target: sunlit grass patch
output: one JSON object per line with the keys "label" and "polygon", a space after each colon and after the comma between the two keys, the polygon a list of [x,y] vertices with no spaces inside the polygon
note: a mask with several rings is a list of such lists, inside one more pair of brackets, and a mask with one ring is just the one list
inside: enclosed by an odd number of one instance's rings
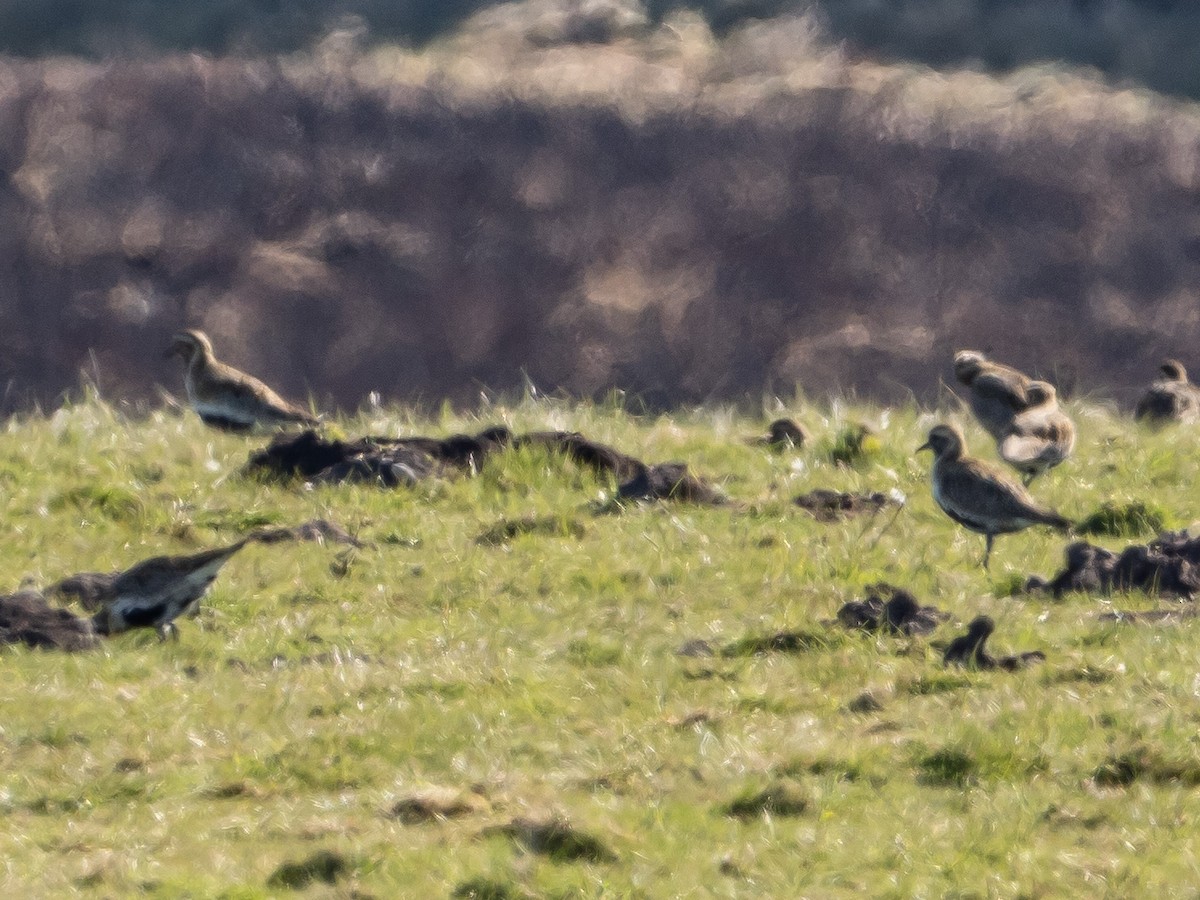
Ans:
{"label": "sunlit grass patch", "polygon": [[[231,561],[173,643],[146,631],[119,635],[78,659],[18,648],[4,652],[0,749],[13,776],[0,792],[8,884],[47,883],[57,893],[274,896],[304,882],[303,892],[527,897],[608,892],[670,896],[750,889],[768,896],[835,895],[852,875],[857,892],[946,893],[958,877],[985,880],[999,859],[1015,859],[1015,880],[1069,894],[1080,881],[1055,863],[1066,829],[1089,858],[1110,860],[1122,832],[1166,840],[1179,816],[1200,815],[1192,785],[1194,654],[1191,619],[1165,628],[1100,621],[1101,611],[1155,607],[1148,595],[1046,597],[1012,592],[1029,574],[1055,571],[1068,538],[1033,530],[999,540],[990,574],[979,567],[977,542],[932,505],[927,462],[911,459],[928,425],[920,410],[892,410],[875,459],[856,467],[837,466],[818,443],[850,422],[847,409],[813,422],[814,446],[780,456],[740,442],[761,424],[728,409],[646,417],[557,399],[429,420],[377,409],[371,427],[379,433],[473,433],[486,424],[578,430],[645,458],[693,460],[727,486],[730,508],[698,508],[661,501],[597,517],[593,505],[612,485],[544,451],[497,455],[480,472],[410,489],[259,484],[233,475],[256,440],[214,436],[185,418],[169,429],[75,406],[57,424],[35,418],[0,436],[0,457],[23,473],[4,488],[9,537],[0,552],[11,585],[127,566],[144,557],[225,543],[245,531],[328,518],[366,543],[351,553],[328,542],[253,544]],[[883,579],[953,617],[931,639],[851,633],[835,622],[838,608]],[[997,619],[996,652],[1046,648],[1046,666],[1023,675],[943,669],[940,647],[979,613]],[[902,492],[908,500],[893,518],[817,522],[790,499],[817,489]],[[1095,509],[1112,495],[1112,484],[1068,477],[1093,471],[1102,447],[1082,429],[1075,459],[1038,485],[1049,501]],[[1137,459],[1119,460],[1127,494],[1189,522],[1188,497],[1176,490],[1137,489]],[[1200,476],[1200,454],[1164,454],[1178,484]],[[105,446],[89,459],[82,439],[58,453],[60,430],[85,430]],[[897,834],[956,833],[953,854],[939,842],[899,846]],[[1134,893],[1157,882],[1142,868],[1125,876]],[[1174,865],[1151,846],[1146,865]],[[879,421],[879,411],[854,408],[855,419]]]}
{"label": "sunlit grass patch", "polygon": [[84,515],[93,514],[102,516],[113,521],[133,525],[139,523],[146,509],[142,501],[134,492],[117,487],[93,484],[81,484],[58,494],[50,501],[50,510],[57,511],[72,509]]}

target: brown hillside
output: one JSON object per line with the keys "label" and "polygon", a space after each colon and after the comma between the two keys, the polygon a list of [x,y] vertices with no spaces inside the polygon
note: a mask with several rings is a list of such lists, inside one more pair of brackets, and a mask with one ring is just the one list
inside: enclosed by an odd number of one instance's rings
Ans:
{"label": "brown hillside", "polygon": [[481,388],[519,387],[522,368],[537,385],[589,396],[617,386],[660,404],[804,389],[811,395],[851,389],[886,399],[934,392],[956,346],[975,346],[1071,387],[1131,398],[1168,353],[1199,365],[1200,311],[1191,291],[1200,267],[1200,108],[1044,70],[1000,79],[965,72],[951,76],[845,58],[801,18],[750,27],[717,41],[697,18],[676,17],[657,29],[615,4],[591,20],[554,14],[554,4],[529,3],[480,14],[453,38],[419,52],[358,49],[352,34],[335,34],[314,53],[282,60],[182,57],[90,64],[68,59],[0,62],[0,413],[55,399],[86,371],[110,397],[153,398],[155,383],[181,390],[179,363],[161,358],[170,333],[187,324],[209,330],[220,355],[300,399],[308,392],[353,407],[371,389],[396,400],[473,399]]}

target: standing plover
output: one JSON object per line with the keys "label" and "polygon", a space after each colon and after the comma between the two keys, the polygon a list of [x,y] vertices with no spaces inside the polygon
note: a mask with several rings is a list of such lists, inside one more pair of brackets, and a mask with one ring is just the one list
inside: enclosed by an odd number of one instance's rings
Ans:
{"label": "standing plover", "polygon": [[306,411],[286,401],[261,381],[216,359],[210,339],[200,330],[186,330],[174,334],[167,356],[179,354],[186,362],[185,385],[190,404],[207,425],[230,431],[248,431],[257,425],[274,426],[290,423],[317,424],[317,419]]}
{"label": "standing plover", "polygon": [[1032,663],[1045,660],[1045,654],[1041,651],[1031,651],[997,658],[990,655],[984,646],[995,628],[993,620],[985,615],[979,615],[969,624],[967,634],[954,639],[945,650],[943,661],[944,665],[957,665],[970,668],[983,669],[1004,669],[1012,672]]}
{"label": "standing plover", "polygon": [[1055,388],[1047,382],[1032,381],[1026,391],[1028,406],[1014,416],[1008,429],[998,441],[998,450],[1002,459],[1025,476],[1024,482],[1027,487],[1036,476],[1066,460],[1074,449],[1076,434],[1073,422],[1058,406]]}
{"label": "standing plover", "polygon": [[979,460],[967,456],[962,432],[954,425],[940,424],[931,429],[926,442],[917,451],[930,449],[935,455],[932,471],[932,494],[939,507],[955,521],[971,530],[986,535],[986,547],[983,565],[988,568],[993,541],[996,535],[1015,532],[1036,524],[1043,524],[1062,529],[1069,528],[1071,523],[1054,511],[1040,505],[1024,487],[1004,473]]}
{"label": "standing plover", "polygon": [[1168,359],[1161,366],[1162,377],[1154,381],[1137,405],[1135,415],[1137,419],[1161,423],[1171,422],[1192,423],[1200,419],[1200,387],[1189,382],[1186,370],[1180,361]]}
{"label": "standing plover", "polygon": [[970,395],[969,404],[973,414],[980,423],[996,440],[1000,440],[1015,415],[1028,405],[1027,390],[1031,380],[1023,373],[1011,367],[989,361],[981,352],[960,349],[954,356],[954,368],[956,379],[969,388]]}
{"label": "standing plover", "polygon": [[101,608],[92,621],[98,634],[110,635],[139,627],[154,627],[162,640],[169,634],[179,636],[172,620],[194,608],[215,579],[222,566],[252,538],[244,538],[232,545],[187,556],[162,556],[148,559],[121,573],[116,574],[96,600]]}

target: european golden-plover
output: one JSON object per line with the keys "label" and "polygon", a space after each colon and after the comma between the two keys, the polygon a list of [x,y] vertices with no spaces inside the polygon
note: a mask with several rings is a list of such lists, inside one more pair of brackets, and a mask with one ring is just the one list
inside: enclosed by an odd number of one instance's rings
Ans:
{"label": "european golden-plover", "polygon": [[100,607],[93,620],[97,633],[109,635],[140,627],[154,627],[162,640],[172,633],[177,638],[178,634],[173,622],[178,616],[194,608],[215,579],[222,566],[252,538],[244,538],[232,545],[192,555],[154,557],[112,577],[111,583],[95,598]]}
{"label": "european golden-plover", "polygon": [[1015,415],[1008,429],[998,442],[998,453],[1004,461],[1024,475],[1024,482],[1027,487],[1036,476],[1066,460],[1075,448],[1076,432],[1073,422],[1059,407],[1055,388],[1047,382],[1033,380],[1026,389],[1027,407]]}
{"label": "european golden-plover", "polygon": [[1135,415],[1137,419],[1160,423],[1176,422],[1193,423],[1200,419],[1200,387],[1189,382],[1186,370],[1180,361],[1167,359],[1160,368],[1162,376],[1153,382],[1136,406]]}
{"label": "european golden-plover", "polygon": [[980,423],[996,440],[1000,440],[1015,415],[1028,405],[1027,389],[1032,380],[1017,369],[990,361],[980,351],[960,350],[954,356],[954,369],[957,380],[969,389],[969,405],[973,414]]}
{"label": "european golden-plover", "polygon": [[211,340],[200,330],[185,330],[175,334],[166,355],[181,355],[186,362],[185,385],[190,405],[207,425],[230,431],[247,431],[259,425],[269,427],[290,423],[317,424],[317,420],[308,412],[286,401],[261,381],[216,359]]}
{"label": "european golden-plover", "polygon": [[960,430],[952,425],[940,424],[931,429],[926,442],[917,451],[930,449],[935,455],[932,471],[932,494],[939,507],[952,519],[970,530],[986,535],[986,547],[983,564],[987,569],[994,539],[997,535],[1015,532],[1036,524],[1042,524],[1062,529],[1070,528],[1070,521],[1038,503],[1023,486],[998,469],[966,455],[965,440]]}

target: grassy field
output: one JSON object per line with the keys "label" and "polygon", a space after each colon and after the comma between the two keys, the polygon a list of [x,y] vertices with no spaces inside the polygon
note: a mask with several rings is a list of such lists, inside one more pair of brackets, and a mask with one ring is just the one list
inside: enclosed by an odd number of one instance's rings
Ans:
{"label": "grassy field", "polygon": [[[1103,610],[1158,606],[1149,596],[1014,597],[1026,574],[1058,571],[1066,538],[1042,529],[999,538],[989,574],[979,567],[984,543],[936,510],[928,489],[929,455],[912,453],[944,411],[791,405],[814,435],[811,448],[780,454],[745,444],[777,411],[756,418],[719,408],[640,418],[614,408],[535,400],[425,419],[386,409],[336,423],[342,433],[446,433],[501,422],[515,429],[572,428],[653,462],[683,458],[737,502],[717,509],[658,504],[603,511],[615,485],[540,450],[503,453],[475,476],[404,490],[266,485],[237,474],[255,440],[212,433],[193,417],[159,413],[135,422],[94,398],[42,418],[13,419],[0,432],[1,590],[220,544],[253,527],[330,517],[373,544],[348,556],[314,543],[249,547],[227,565],[196,618],[180,620],[180,641],[160,643],[152,631],[120,635],[77,657],[15,648],[3,653],[0,686],[0,888],[6,896],[276,896],[300,885],[312,896],[1102,896],[1170,895],[1200,882],[1200,710],[1196,620],[1169,626],[1104,624]],[[1170,526],[1187,526],[1200,508],[1200,431],[1143,429],[1097,404],[1071,404],[1081,434],[1076,458],[1034,484],[1035,494],[1075,518],[1109,501],[1143,500],[1162,508]],[[930,640],[851,634],[825,620],[881,579],[953,614]],[[938,645],[983,611],[996,618],[995,652],[1043,648],[1046,664],[1017,674],[944,670]],[[821,525],[790,500],[815,487],[903,492],[908,504],[898,513]],[[829,460],[842,429],[861,420],[878,429],[880,452],[850,468]],[[738,656],[737,642],[787,629],[808,633],[801,652]],[[550,526],[499,544],[476,539],[496,523],[533,515]],[[677,648],[698,637],[718,649],[712,658],[680,657]],[[995,458],[981,429],[967,429],[975,454]],[[1148,534],[1102,539],[1117,549]]]}

